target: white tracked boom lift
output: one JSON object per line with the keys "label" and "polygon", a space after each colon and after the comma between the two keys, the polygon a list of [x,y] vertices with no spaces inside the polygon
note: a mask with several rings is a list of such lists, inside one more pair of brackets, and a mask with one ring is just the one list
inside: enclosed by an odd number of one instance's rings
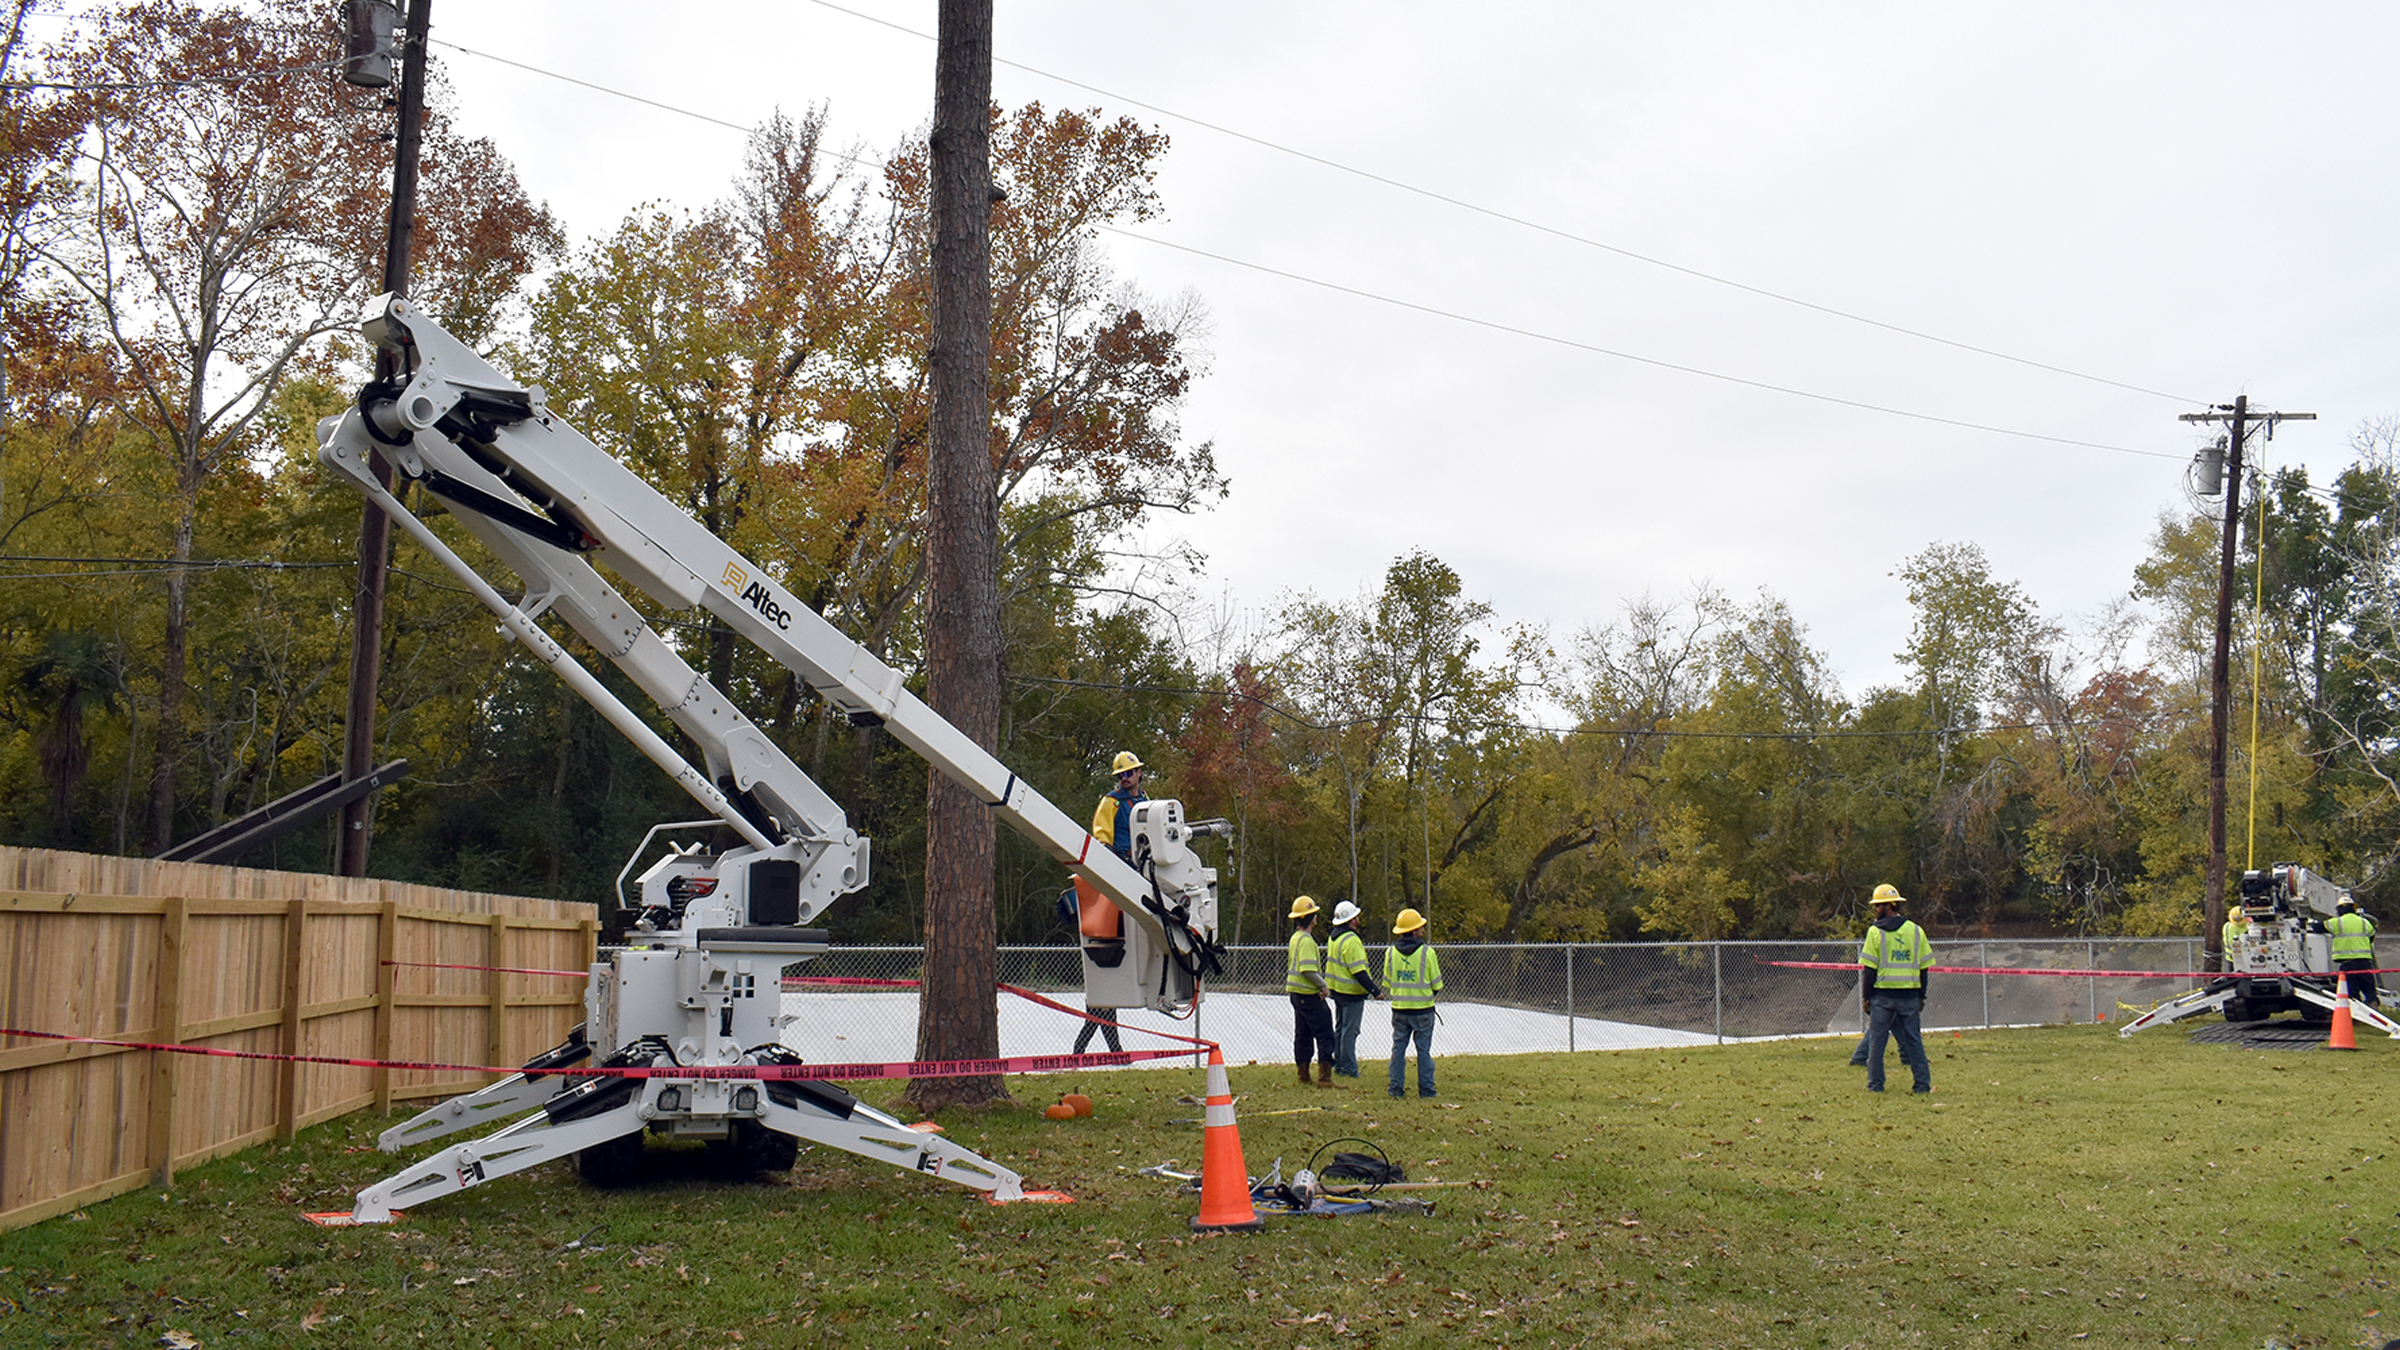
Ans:
{"label": "white tracked boom lift", "polygon": [[[2261,1023],[2279,1012],[2298,1009],[2309,1022],[2329,1020],[2337,1000],[2337,974],[2324,921],[2334,916],[2347,890],[2297,864],[2278,863],[2263,871],[2246,871],[2240,879],[2239,894],[2228,901],[2249,918],[2242,937],[2224,953],[2223,972],[2203,987],[2151,1010],[2120,1028],[2120,1037],[2197,1014],[2220,1010],[2228,1023]],[[2400,1025],[2354,997],[2350,1006],[2354,1020],[2400,1039]]]}
{"label": "white tracked boom lift", "polygon": [[[1087,998],[1093,1006],[1189,1011],[1217,966],[1215,875],[1191,843],[1226,831],[1223,821],[1186,821],[1175,800],[1137,804],[1131,866],[907,690],[901,677],[545,407],[541,391],[505,378],[405,299],[382,296],[361,326],[368,339],[398,357],[400,374],[362,390],[356,407],[319,425],[320,457],[463,581],[521,643],[685,788],[744,843],[717,854],[680,846],[641,875],[632,946],[606,953],[589,971],[585,1024],[512,1076],[432,1108],[380,1136],[386,1151],[513,1119],[491,1136],[451,1147],[358,1193],[353,1222],[386,1222],[392,1213],[569,1154],[588,1178],[605,1183],[640,1168],[645,1132],[707,1139],[740,1167],[781,1171],[807,1140],[1014,1199],[1023,1193],[1017,1173],[874,1109],[829,1082],[741,1074],[741,1067],[800,1063],[779,1040],[781,971],[827,950],[827,932],[806,926],[867,882],[870,852],[841,809],[717,689],[685,662],[591,564],[594,559],[670,610],[699,605],[786,667],[857,725],[880,725],[1070,869],[1086,898],[1083,945]],[[525,584],[514,602],[484,579],[376,479],[368,464],[378,449],[397,473],[445,502],[458,522]],[[618,667],[703,753],[695,767],[564,651],[537,621],[549,612]],[[689,1078],[558,1074],[595,1056],[602,1067],[697,1071]]]}

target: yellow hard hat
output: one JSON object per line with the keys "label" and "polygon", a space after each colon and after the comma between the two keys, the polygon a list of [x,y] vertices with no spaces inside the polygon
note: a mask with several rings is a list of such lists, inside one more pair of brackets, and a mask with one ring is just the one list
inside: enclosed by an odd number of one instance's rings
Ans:
{"label": "yellow hard hat", "polygon": [[1427,921],[1415,908],[1404,908],[1396,917],[1392,932],[1396,935],[1405,934],[1423,928]]}
{"label": "yellow hard hat", "polygon": [[1870,904],[1903,904],[1903,897],[1893,884],[1885,883],[1877,885],[1871,897]]}
{"label": "yellow hard hat", "polygon": [[1301,895],[1293,901],[1287,919],[1296,920],[1319,913],[1319,907],[1313,899],[1306,895]]}
{"label": "yellow hard hat", "polygon": [[1120,776],[1127,772],[1144,767],[1143,762],[1131,751],[1120,751],[1115,755],[1112,766],[1112,774]]}

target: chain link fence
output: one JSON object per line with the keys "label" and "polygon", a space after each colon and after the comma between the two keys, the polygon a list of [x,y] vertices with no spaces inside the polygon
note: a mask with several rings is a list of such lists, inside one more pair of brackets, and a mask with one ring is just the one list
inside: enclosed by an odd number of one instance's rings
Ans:
{"label": "chain link fence", "polygon": [[[1715,1044],[1748,1039],[1861,1032],[1855,942],[1729,942],[1706,943],[1437,945],[1444,978],[1436,1054],[1494,1054]],[[1929,1030],[2110,1021],[2128,1017],[2193,988],[2192,972],[2202,956],[2199,938],[2163,939],[1952,940],[1935,944],[1938,964],[1995,973],[1934,974],[1924,1021]],[[915,989],[874,982],[914,982],[923,971],[921,947],[838,948],[787,973],[785,1041],[812,1062],[890,1062],[913,1057],[919,1009]],[[1140,1009],[1118,1011],[1119,1040],[1126,1051],[1174,1048],[1173,1036],[1218,1040],[1232,1062],[1289,1060],[1292,1030],[1283,947],[1230,948],[1197,1017],[1183,1022]],[[999,952],[1000,981],[1072,1006],[1082,1005],[1080,959],[1072,947],[1006,947]],[[1002,1057],[1068,1052],[1086,1023],[1073,1015],[1004,995],[1000,1009]],[[1359,1059],[1380,1063],[1389,1051],[1389,1008],[1370,1002],[1359,1039]],[[2122,971],[2126,974],[2053,974],[2049,971]],[[1094,1037],[1087,1049],[1108,1050],[1105,1037]]]}

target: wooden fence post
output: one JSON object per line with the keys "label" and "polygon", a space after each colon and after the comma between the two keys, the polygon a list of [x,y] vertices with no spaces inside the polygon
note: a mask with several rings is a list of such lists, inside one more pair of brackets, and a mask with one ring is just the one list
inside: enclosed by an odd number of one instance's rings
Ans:
{"label": "wooden fence post", "polygon": [[486,964],[494,968],[490,971],[488,984],[490,1021],[487,1066],[507,1065],[507,1011],[508,977],[497,968],[507,965],[507,938],[510,925],[508,914],[494,913],[489,916],[489,953]]}
{"label": "wooden fence post", "polygon": [[[162,1044],[179,1044],[183,1041],[182,982],[188,901],[183,896],[169,897],[161,917],[161,932],[157,963],[155,1038]],[[155,1175],[155,1183],[161,1190],[172,1185],[175,1151],[177,1053],[152,1051],[148,1153]]]}
{"label": "wooden fence post", "polygon": [[[383,902],[378,920],[377,981],[378,1001],[374,1034],[374,1057],[381,1062],[390,1062],[395,1038],[396,1005],[398,901],[388,898]],[[380,1113],[389,1111],[392,1099],[392,1071],[386,1067],[373,1070],[375,1109]]]}
{"label": "wooden fence post", "polygon": [[[306,898],[294,898],[288,902],[285,936],[281,1053],[296,1057],[301,1051],[304,964],[306,935]],[[300,1064],[288,1059],[282,1065],[278,1108],[277,1137],[286,1143],[296,1137],[301,1091]]]}

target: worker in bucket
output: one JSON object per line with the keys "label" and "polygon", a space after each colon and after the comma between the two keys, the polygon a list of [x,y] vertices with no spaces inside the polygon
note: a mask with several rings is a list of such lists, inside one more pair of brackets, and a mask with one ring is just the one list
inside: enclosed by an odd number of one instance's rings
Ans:
{"label": "worker in bucket", "polygon": [[[1132,865],[1132,806],[1146,798],[1141,789],[1143,763],[1132,751],[1119,751],[1111,762],[1116,784],[1098,801],[1090,831],[1094,839],[1108,846],[1122,860]],[[1103,1035],[1111,1052],[1122,1052],[1115,1008],[1089,1005],[1087,1012],[1094,1020],[1085,1021],[1079,1031],[1071,1053],[1082,1054],[1096,1033]],[[1072,890],[1059,901],[1062,917],[1072,925],[1079,922],[1079,910]]]}
{"label": "worker in bucket", "polygon": [[1387,1086],[1390,1097],[1405,1098],[1405,1072],[1408,1047],[1412,1039],[1416,1047],[1418,1094],[1423,1099],[1437,1096],[1431,1044],[1436,1018],[1435,1001],[1444,986],[1438,956],[1425,937],[1426,920],[1415,908],[1406,908],[1394,919],[1394,944],[1386,950],[1383,962],[1384,979],[1392,1017],[1392,1037]]}
{"label": "worker in bucket", "polygon": [[1093,838],[1104,844],[1130,865],[1132,861],[1132,806],[1147,799],[1141,790],[1143,763],[1132,751],[1120,751],[1115,755],[1112,765],[1116,785],[1102,797],[1095,811],[1090,831]]}
{"label": "worker in bucket", "polygon": [[1881,1093],[1885,1086],[1885,1051],[1887,1038],[1897,1038],[1903,1063],[1913,1072],[1913,1092],[1923,1094],[1932,1092],[1930,1068],[1922,1038],[1922,1012],[1929,987],[1932,947],[1923,929],[1899,913],[1903,898],[1893,885],[1878,884],[1870,900],[1876,916],[1860,948],[1860,996],[1868,1027],[1868,1090]]}
{"label": "worker in bucket", "polygon": [[1351,900],[1338,901],[1333,913],[1334,926],[1325,953],[1324,974],[1333,998],[1336,1042],[1335,1073],[1348,1079],[1360,1077],[1356,1049],[1366,1001],[1383,993],[1370,971],[1365,945],[1356,928],[1361,911]]}
{"label": "worker in bucket", "polygon": [[1295,898],[1288,915],[1294,929],[1288,946],[1287,989],[1295,1020],[1293,1048],[1300,1084],[1309,1085],[1312,1056],[1318,1063],[1317,1085],[1331,1085],[1336,1049],[1333,1018],[1326,1001],[1326,987],[1319,946],[1312,933],[1319,907],[1311,897],[1304,895]]}
{"label": "worker in bucket", "polygon": [[2373,944],[2377,929],[2372,919],[2360,911],[2351,895],[2345,890],[2338,899],[2336,916],[2325,924],[2331,939],[2331,955],[2337,970],[2345,973],[2350,998],[2370,1008],[2378,1006],[2378,989]]}

